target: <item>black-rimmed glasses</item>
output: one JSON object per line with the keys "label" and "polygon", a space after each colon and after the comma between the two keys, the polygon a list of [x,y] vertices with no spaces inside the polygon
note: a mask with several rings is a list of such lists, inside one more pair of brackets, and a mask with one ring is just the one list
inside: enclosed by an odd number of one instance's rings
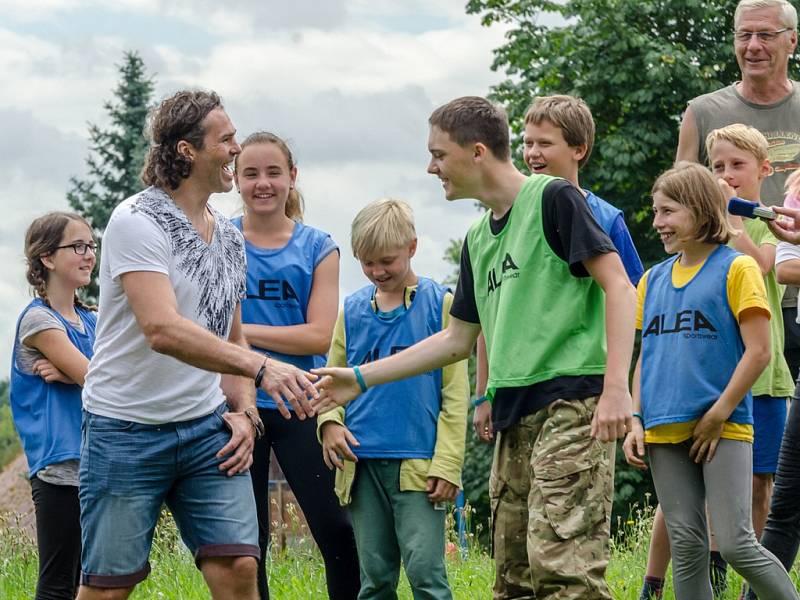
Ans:
{"label": "black-rimmed glasses", "polygon": [[773,31],[748,31],[738,30],[734,31],[734,37],[737,42],[746,43],[750,41],[753,36],[757,37],[760,42],[772,42],[782,33],[792,30],[792,28],[786,27],[785,28]]}
{"label": "black-rimmed glasses", "polygon": [[86,255],[87,250],[91,250],[94,255],[98,247],[96,243],[91,243],[77,242],[75,243],[59,246],[55,249],[73,248],[71,249],[78,255]]}

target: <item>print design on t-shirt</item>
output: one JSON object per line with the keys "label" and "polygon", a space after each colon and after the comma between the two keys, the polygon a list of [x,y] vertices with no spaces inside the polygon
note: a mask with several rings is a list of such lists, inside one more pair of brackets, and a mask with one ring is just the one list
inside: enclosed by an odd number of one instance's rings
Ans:
{"label": "print design on t-shirt", "polygon": [[215,235],[221,235],[221,252],[212,252],[198,234],[186,216],[162,190],[151,188],[141,193],[130,208],[133,213],[140,211],[154,220],[170,238],[172,251],[180,271],[198,288],[198,315],[205,318],[207,328],[220,337],[226,337],[237,301],[244,295],[246,276],[243,243],[236,237],[237,233],[233,227],[219,227],[221,215],[215,212]]}

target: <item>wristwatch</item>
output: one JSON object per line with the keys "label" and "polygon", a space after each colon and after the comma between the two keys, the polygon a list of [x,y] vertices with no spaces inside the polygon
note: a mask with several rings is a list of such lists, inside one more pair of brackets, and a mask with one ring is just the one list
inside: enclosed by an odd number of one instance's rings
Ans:
{"label": "wristwatch", "polygon": [[264,435],[265,431],[265,427],[262,420],[258,414],[257,410],[251,407],[249,407],[242,412],[249,418],[255,432],[256,439],[260,439]]}

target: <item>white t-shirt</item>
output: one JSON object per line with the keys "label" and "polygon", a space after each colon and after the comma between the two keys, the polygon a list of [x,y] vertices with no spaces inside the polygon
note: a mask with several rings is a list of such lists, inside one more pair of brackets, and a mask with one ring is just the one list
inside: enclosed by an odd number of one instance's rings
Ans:
{"label": "white t-shirt", "polygon": [[83,391],[83,408],[94,414],[142,423],[155,424],[183,421],[210,414],[223,400],[219,374],[206,371],[152,350],[137,322],[121,284],[121,274],[143,270],[168,275],[176,297],[178,310],[181,315],[224,339],[228,338],[235,308],[245,293],[246,264],[243,236],[224,216],[213,210],[215,226],[211,243],[207,245],[200,237],[184,213],[161,188],[151,187],[120,203],[113,212],[103,236],[99,278],[100,296],[94,355],[90,363]]}
{"label": "white t-shirt", "polygon": [[[781,241],[778,244],[776,248],[776,254],[775,263],[776,265],[789,260],[800,260],[800,247],[793,244]],[[797,309],[797,315],[795,321],[800,325],[800,302],[798,302]]]}

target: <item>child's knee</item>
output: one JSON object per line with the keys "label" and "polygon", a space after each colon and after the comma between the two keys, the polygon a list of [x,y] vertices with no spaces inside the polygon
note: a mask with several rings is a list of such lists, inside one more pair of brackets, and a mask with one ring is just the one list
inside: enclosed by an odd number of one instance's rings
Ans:
{"label": "child's knee", "polygon": [[405,572],[412,590],[417,589],[427,589],[448,588],[448,585],[444,561],[436,561],[432,564],[430,560],[410,560],[404,566]]}
{"label": "child's knee", "polygon": [[707,556],[709,552],[709,544],[707,531],[693,527],[681,527],[669,529],[669,536],[671,551],[674,557],[678,559],[692,560],[699,556]]}

